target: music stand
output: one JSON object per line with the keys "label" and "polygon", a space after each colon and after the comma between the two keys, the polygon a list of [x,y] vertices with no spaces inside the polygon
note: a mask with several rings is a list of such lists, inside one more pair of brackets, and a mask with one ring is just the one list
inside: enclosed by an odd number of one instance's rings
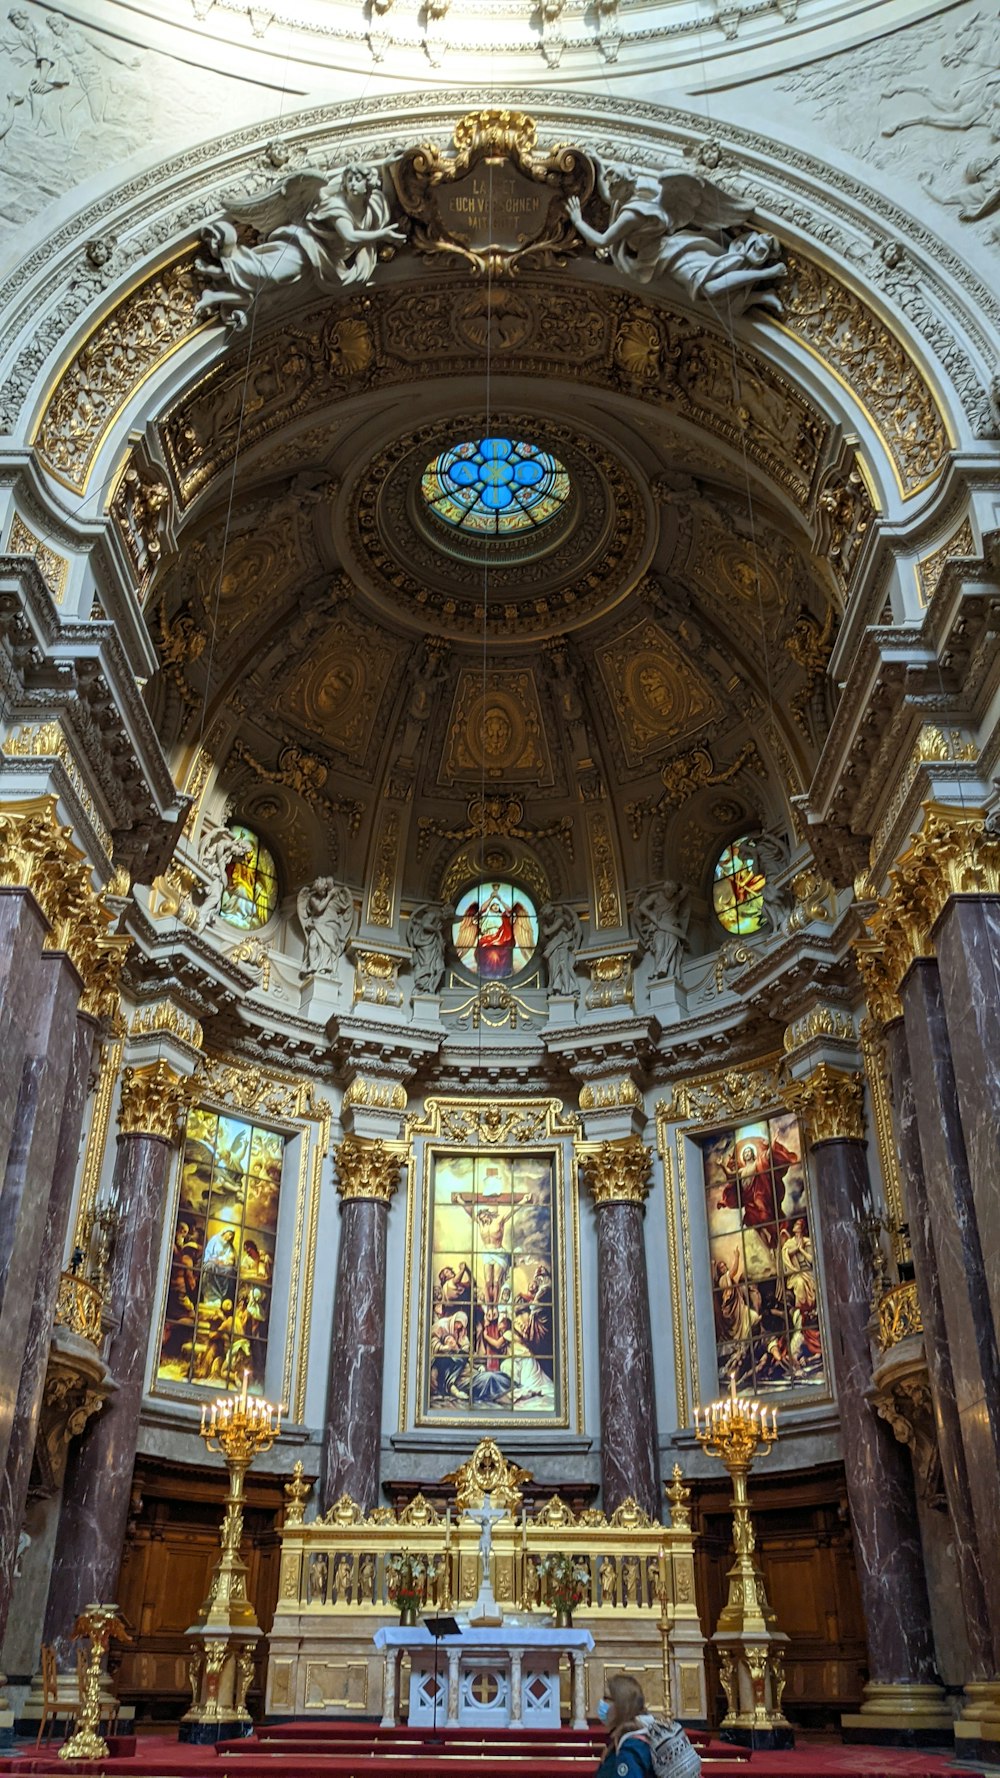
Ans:
{"label": "music stand", "polygon": [[460,1634],[460,1626],[453,1615],[440,1614],[421,1618],[424,1626],[434,1638],[434,1692],[432,1722],[432,1741],[438,1742],[437,1720],[440,1640],[447,1636],[455,1636]]}

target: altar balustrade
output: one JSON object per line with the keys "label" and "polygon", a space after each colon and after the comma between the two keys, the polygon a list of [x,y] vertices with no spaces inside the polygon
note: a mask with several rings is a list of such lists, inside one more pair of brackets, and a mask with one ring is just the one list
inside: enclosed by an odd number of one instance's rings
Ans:
{"label": "altar balustrade", "polygon": [[[388,1506],[367,1513],[344,1496],[322,1517],[304,1521],[305,1485],[298,1481],[289,1485],[290,1505],[282,1535],[278,1606],[270,1638],[267,1709],[274,1714],[336,1714],[371,1711],[381,1696],[381,1666],[370,1641],[378,1627],[400,1620],[399,1607],[391,1600],[391,1558],[404,1553],[426,1564],[422,1610],[461,1613],[473,1609],[481,1585],[480,1522],[468,1511],[440,1512],[419,1495],[398,1513]],[[587,1663],[587,1713],[594,1715],[606,1674],[625,1666],[639,1677],[651,1705],[672,1708],[688,1722],[703,1722],[706,1715],[703,1638],[695,1604],[693,1543],[688,1496],[677,1469],[669,1496],[671,1524],[658,1524],[630,1500],[608,1516],[594,1508],[576,1516],[557,1495],[532,1515],[510,1509],[493,1527],[490,1572],[495,1599],[507,1622],[547,1624],[551,1616],[540,1566],[547,1555],[567,1554],[585,1571],[584,1596],[572,1614],[574,1623],[593,1632],[595,1648]]]}

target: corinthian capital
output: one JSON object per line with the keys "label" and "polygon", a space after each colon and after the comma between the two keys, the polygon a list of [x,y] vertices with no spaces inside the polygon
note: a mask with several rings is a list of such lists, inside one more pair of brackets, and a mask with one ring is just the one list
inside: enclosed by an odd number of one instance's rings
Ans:
{"label": "corinthian capital", "polygon": [[366,1139],[348,1134],[335,1151],[338,1192],[342,1199],[374,1199],[388,1203],[398,1186],[403,1157],[386,1146],[382,1139]]}
{"label": "corinthian capital", "polygon": [[651,1187],[652,1154],[638,1135],[617,1140],[609,1140],[589,1148],[578,1148],[578,1156],[584,1181],[597,1206],[615,1202],[643,1203]]}
{"label": "corinthian capital", "polygon": [[180,1123],[190,1104],[193,1091],[192,1078],[179,1075],[165,1062],[161,1060],[153,1064],[124,1070],[118,1120],[122,1134],[154,1136],[170,1142],[175,1139]]}
{"label": "corinthian capital", "polygon": [[821,1062],[806,1077],[790,1082],[786,1096],[789,1106],[802,1117],[811,1144],[832,1140],[864,1140],[866,1135],[864,1108],[863,1078],[860,1072],[847,1072]]}

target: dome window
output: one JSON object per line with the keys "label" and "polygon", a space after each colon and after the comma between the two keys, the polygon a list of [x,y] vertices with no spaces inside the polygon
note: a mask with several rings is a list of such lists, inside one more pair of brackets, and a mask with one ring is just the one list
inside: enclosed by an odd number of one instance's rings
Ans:
{"label": "dome window", "polygon": [[763,901],[766,876],[758,866],[755,840],[745,836],[728,844],[718,857],[714,870],[713,889],[713,905],[716,916],[727,932],[738,935],[748,935],[759,931],[764,923]]}
{"label": "dome window", "polygon": [[460,442],[439,454],[425,469],[421,482],[422,497],[429,511],[445,524],[468,535],[504,537],[537,529],[562,511],[570,492],[569,474],[560,462],[549,452],[524,440],[498,436]]}
{"label": "dome window", "polygon": [[277,871],[273,855],[252,829],[235,824],[230,830],[237,838],[246,841],[249,848],[246,853],[231,860],[227,867],[227,879],[219,907],[220,917],[241,930],[252,931],[264,926],[275,912],[278,896]]}

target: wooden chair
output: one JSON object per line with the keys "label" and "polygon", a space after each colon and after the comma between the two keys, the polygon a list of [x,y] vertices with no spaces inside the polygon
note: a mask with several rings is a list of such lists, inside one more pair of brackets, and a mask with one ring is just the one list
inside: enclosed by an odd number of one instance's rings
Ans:
{"label": "wooden chair", "polygon": [[[43,1644],[41,1648],[42,1698],[42,1712],[36,1744],[36,1749],[40,1746],[44,1734],[47,1741],[51,1732],[51,1722],[60,1717],[68,1718],[71,1723],[75,1721],[80,1709],[80,1701],[64,1700],[60,1702],[58,1695],[58,1676],[55,1650],[53,1646]],[[78,1690],[79,1694],[80,1657],[78,1653]]]}

